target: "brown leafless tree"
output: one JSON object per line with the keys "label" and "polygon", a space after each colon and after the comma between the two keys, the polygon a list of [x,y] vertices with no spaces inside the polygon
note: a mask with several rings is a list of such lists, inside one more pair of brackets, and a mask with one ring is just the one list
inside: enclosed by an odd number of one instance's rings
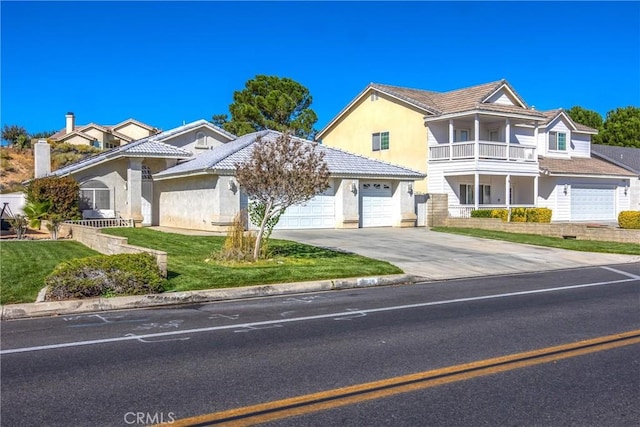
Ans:
{"label": "brown leafless tree", "polygon": [[289,206],[306,202],[329,187],[329,170],[324,158],[324,153],[316,149],[317,144],[294,137],[289,133],[283,133],[273,140],[258,139],[254,146],[251,158],[242,164],[236,164],[236,174],[238,182],[250,199],[258,201],[264,205],[264,213],[260,222],[253,256],[255,260],[259,258],[262,241],[266,225],[273,218],[284,212]]}

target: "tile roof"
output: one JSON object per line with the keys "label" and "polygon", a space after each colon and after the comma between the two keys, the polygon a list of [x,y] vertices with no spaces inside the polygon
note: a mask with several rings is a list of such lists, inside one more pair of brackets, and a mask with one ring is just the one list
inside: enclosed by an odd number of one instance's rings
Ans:
{"label": "tile roof", "polygon": [[596,156],[626,169],[639,175],[640,175],[640,148],[628,147],[623,147],[607,145],[593,144],[591,146],[591,153]]}
{"label": "tile roof", "polygon": [[[104,132],[111,132],[117,136],[122,139],[126,139],[129,141],[133,139],[116,131],[115,129],[129,123],[133,123],[138,125],[151,131],[158,131],[157,129],[151,126],[131,118],[115,125],[100,125],[92,122],[88,124],[84,125],[76,125],[73,130],[77,132],[83,132],[87,129],[91,127],[95,127]],[[62,138],[67,135],[66,127],[60,130],[49,137],[50,139],[57,140]]]}
{"label": "tile roof", "polygon": [[[162,177],[187,174],[206,170],[231,172],[235,171],[235,164],[249,160],[253,151],[254,145],[258,138],[268,141],[274,140],[280,136],[280,132],[268,130],[245,135],[233,141],[202,154],[195,158],[154,175],[154,177]],[[335,148],[318,145],[317,149],[325,154],[325,160],[328,165],[330,173],[335,176],[341,176],[422,179],[425,175],[419,172],[409,169],[344,151]],[[302,140],[308,143],[313,142]]]}
{"label": "tile roof", "polygon": [[[517,113],[530,115],[536,117],[543,117],[541,112],[530,109],[528,107],[511,86],[505,80],[501,80],[446,92],[437,92],[372,83],[371,87],[390,94],[420,107],[437,115],[467,111],[475,109],[508,113]],[[482,103],[486,98],[504,85],[508,87],[523,103],[525,107],[488,103]]]}
{"label": "tile roof", "polygon": [[634,176],[632,173],[625,169],[603,160],[595,158],[581,158],[563,159],[547,157],[539,157],[539,164],[540,170],[548,170],[550,174],[571,175],[591,175],[614,176]]}

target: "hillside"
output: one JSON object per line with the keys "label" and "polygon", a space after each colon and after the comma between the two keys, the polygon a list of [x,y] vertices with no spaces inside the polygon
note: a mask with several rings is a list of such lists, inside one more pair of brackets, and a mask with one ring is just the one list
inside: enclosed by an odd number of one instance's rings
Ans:
{"label": "hillside", "polygon": [[21,183],[26,180],[33,178],[34,168],[34,163],[32,150],[27,150],[19,151],[9,147],[2,147],[0,150],[0,192],[5,193],[18,191],[22,191],[23,187]]}
{"label": "hillside", "polygon": [[[34,177],[34,168],[33,151],[30,149],[20,151],[10,147],[2,147],[0,150],[0,192],[3,193],[22,191],[23,187],[21,183]],[[51,163],[52,170],[54,170],[100,152],[100,150],[90,146],[63,144],[52,144],[51,159]]]}

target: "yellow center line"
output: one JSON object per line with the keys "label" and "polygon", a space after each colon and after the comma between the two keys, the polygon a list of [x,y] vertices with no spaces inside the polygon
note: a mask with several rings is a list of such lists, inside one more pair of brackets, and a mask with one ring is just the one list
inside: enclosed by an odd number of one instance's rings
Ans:
{"label": "yellow center line", "polygon": [[445,384],[560,360],[611,349],[640,343],[640,329],[627,332],[556,346],[468,363],[402,376],[350,386],[249,406],[173,421],[172,426],[215,425],[234,426],[247,426],[335,408]]}

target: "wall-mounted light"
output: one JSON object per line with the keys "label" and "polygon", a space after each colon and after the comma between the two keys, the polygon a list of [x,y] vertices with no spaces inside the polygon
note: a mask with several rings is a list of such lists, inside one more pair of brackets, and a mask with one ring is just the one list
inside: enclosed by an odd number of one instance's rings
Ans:
{"label": "wall-mounted light", "polygon": [[564,188],[563,191],[566,196],[568,193],[568,184],[564,184]]}
{"label": "wall-mounted light", "polygon": [[235,191],[236,187],[235,183],[232,179],[228,181],[227,186],[228,190],[233,191]]}
{"label": "wall-mounted light", "polygon": [[624,188],[624,195],[627,196],[629,187],[627,184]]}
{"label": "wall-mounted light", "polygon": [[124,181],[124,190],[127,190],[127,181]]}
{"label": "wall-mounted light", "polygon": [[411,195],[413,194],[413,189],[412,184],[409,184],[408,187],[408,194]]}
{"label": "wall-mounted light", "polygon": [[357,192],[357,186],[355,182],[352,182],[350,187],[350,191],[355,195]]}

